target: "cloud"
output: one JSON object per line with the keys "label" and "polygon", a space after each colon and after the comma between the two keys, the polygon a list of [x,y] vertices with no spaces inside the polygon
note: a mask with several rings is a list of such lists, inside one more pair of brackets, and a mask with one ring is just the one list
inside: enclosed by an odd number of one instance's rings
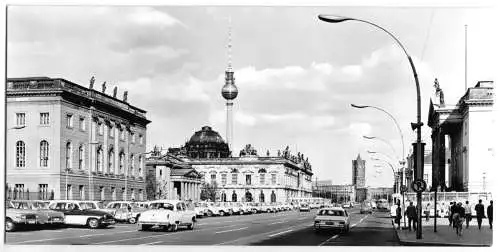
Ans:
{"label": "cloud", "polygon": [[141,25],[160,26],[168,26],[179,25],[186,26],[182,22],[164,12],[159,11],[149,7],[140,7],[138,8],[133,8],[133,11],[127,15],[129,19],[133,22]]}

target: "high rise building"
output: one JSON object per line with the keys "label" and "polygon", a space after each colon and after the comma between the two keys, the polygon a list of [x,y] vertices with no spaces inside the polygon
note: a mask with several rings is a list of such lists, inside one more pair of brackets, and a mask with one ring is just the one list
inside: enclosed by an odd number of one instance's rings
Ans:
{"label": "high rise building", "polygon": [[352,161],[352,183],[355,188],[364,188],[365,186],[365,160],[364,160],[360,157],[359,153],[356,159]]}
{"label": "high rise building", "polygon": [[225,84],[221,91],[222,96],[226,101],[226,139],[230,152],[234,151],[233,150],[233,120],[232,110],[233,104],[233,100],[238,96],[238,90],[235,84],[234,72],[232,68],[231,61],[231,51],[232,47],[231,36],[231,27],[229,27],[228,44],[228,65],[225,72]]}

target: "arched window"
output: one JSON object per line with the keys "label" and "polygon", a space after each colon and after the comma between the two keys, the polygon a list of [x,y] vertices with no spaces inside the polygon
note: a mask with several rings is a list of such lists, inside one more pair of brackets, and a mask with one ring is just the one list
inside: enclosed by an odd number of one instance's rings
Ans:
{"label": "arched window", "polygon": [[84,148],[83,144],[81,144],[78,149],[78,168],[80,169],[84,169]]}
{"label": "arched window", "polygon": [[232,196],[232,200],[233,202],[237,202],[237,195],[235,191],[233,190]]}
{"label": "arched window", "polygon": [[276,195],[274,191],[274,189],[271,194],[271,202],[274,203],[276,202]]}
{"label": "arched window", "polygon": [[139,176],[143,176],[142,171],[143,173],[143,157],[141,156],[139,156],[139,161],[138,174]]}
{"label": "arched window", "polygon": [[263,190],[261,190],[259,198],[260,200],[260,202],[265,202],[265,196]]}
{"label": "arched window", "polygon": [[111,148],[108,154],[108,171],[110,174],[114,174],[114,150],[112,149]]}
{"label": "arched window", "polygon": [[48,167],[49,151],[49,145],[47,141],[46,140],[42,140],[40,143],[40,167]]}
{"label": "arched window", "polygon": [[128,176],[134,176],[135,174],[135,158],[134,154],[131,154],[130,157],[130,174],[129,172]]}
{"label": "arched window", "polygon": [[227,200],[225,192],[222,192],[221,195],[221,202],[226,202]]}
{"label": "arched window", "polygon": [[97,164],[97,170],[98,172],[102,172],[103,170],[103,153],[102,153],[103,151],[101,146],[99,146],[97,150],[97,156],[96,154]]}
{"label": "arched window", "polygon": [[119,174],[123,174],[124,170],[123,169],[124,167],[125,155],[122,151],[119,156]]}
{"label": "arched window", "polygon": [[245,196],[245,201],[248,202],[253,202],[253,195],[249,192],[251,191],[246,191]]}
{"label": "arched window", "polygon": [[71,142],[67,142],[66,147],[65,160],[66,158],[66,169],[71,169],[72,167],[72,147]]}
{"label": "arched window", "polygon": [[16,144],[16,167],[25,167],[26,154],[25,149],[26,151],[25,144],[23,141],[17,141]]}

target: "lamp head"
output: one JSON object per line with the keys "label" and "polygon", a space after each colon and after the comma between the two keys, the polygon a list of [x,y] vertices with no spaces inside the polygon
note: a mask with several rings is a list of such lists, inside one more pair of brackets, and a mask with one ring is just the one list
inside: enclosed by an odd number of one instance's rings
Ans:
{"label": "lamp head", "polygon": [[363,136],[363,138],[368,139],[374,139],[377,137],[369,136]]}
{"label": "lamp head", "polygon": [[369,107],[370,106],[362,105],[351,104],[350,103],[351,107],[358,108],[362,108],[360,109],[365,108]]}
{"label": "lamp head", "polygon": [[321,14],[317,17],[322,21],[330,23],[338,23],[351,20],[355,20],[352,18],[344,17],[340,16],[330,15]]}

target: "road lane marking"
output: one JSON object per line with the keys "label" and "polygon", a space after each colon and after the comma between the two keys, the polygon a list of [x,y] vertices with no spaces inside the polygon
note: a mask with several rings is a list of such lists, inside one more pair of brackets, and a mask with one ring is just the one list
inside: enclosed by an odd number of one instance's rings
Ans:
{"label": "road lane marking", "polygon": [[[33,240],[29,240],[20,242],[10,243],[11,244],[20,244],[36,242],[57,240],[66,239],[76,238],[80,238],[80,236],[72,236],[70,237],[62,237],[45,239]],[[86,235],[89,236],[108,235],[112,235],[124,233],[133,232],[137,230],[133,230],[131,231],[127,231],[115,233],[110,233],[98,234]]]}
{"label": "road lane marking", "polygon": [[154,242],[142,244],[138,244],[141,245],[152,245],[164,242],[165,241],[158,241]]}
{"label": "road lane marking", "polygon": [[242,228],[227,230],[215,232],[215,234],[230,232],[235,231],[246,229],[249,227],[242,227]]}
{"label": "road lane marking", "polygon": [[340,236],[337,234],[333,236],[328,239],[320,244],[318,245],[321,246],[328,242],[337,238],[338,237]]}
{"label": "road lane marking", "polygon": [[270,235],[267,237],[272,237],[286,233],[293,231],[293,229],[289,229],[289,230],[284,231]]}
{"label": "road lane marking", "polygon": [[[255,237],[261,236],[265,237],[267,234],[271,234],[274,232],[276,232],[276,230],[274,230],[269,232],[256,234],[244,237],[239,238],[234,240],[222,242],[223,243],[215,244],[216,245],[223,245],[247,239],[248,240],[250,240]],[[302,224],[301,224],[289,227],[286,228],[296,228],[305,227],[309,227],[312,225],[310,224],[304,225]],[[280,230],[284,230],[282,229],[277,229]]]}
{"label": "road lane marking", "polygon": [[287,222],[285,221],[278,221],[280,222],[274,222],[267,225],[271,225]]}

